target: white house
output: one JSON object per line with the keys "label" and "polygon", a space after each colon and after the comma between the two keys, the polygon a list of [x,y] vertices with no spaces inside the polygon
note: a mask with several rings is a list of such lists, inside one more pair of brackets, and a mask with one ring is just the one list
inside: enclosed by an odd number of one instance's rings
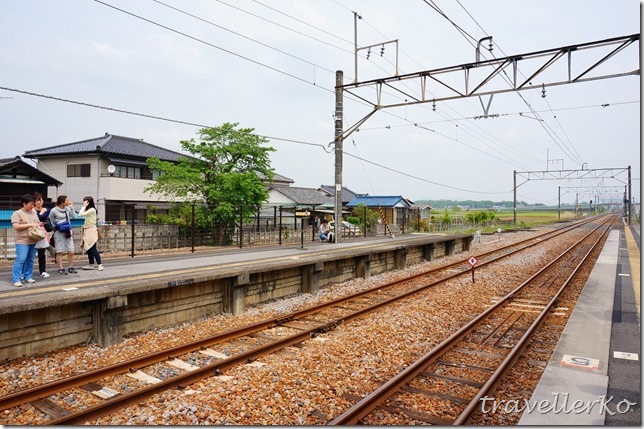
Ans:
{"label": "white house", "polygon": [[92,196],[96,202],[99,219],[109,222],[132,219],[131,209],[135,209],[135,219],[144,220],[149,206],[155,206],[162,211],[170,207],[163,197],[144,192],[144,189],[153,183],[158,173],[148,170],[146,160],[151,157],[156,157],[162,160],[176,162],[187,155],[172,151],[147,143],[142,140],[105,133],[104,136],[65,144],[27,151],[23,157],[37,160],[37,169],[64,182],[60,187],[49,187],[48,195],[54,202],[58,195],[67,195],[75,204],[76,210],[80,209],[80,204],[85,196]]}

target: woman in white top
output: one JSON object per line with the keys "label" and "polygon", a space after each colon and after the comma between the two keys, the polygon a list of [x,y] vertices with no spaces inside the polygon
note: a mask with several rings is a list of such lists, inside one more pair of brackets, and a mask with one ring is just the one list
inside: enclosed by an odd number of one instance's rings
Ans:
{"label": "woman in white top", "polygon": [[102,271],[104,269],[102,263],[100,254],[97,249],[98,235],[98,231],[96,226],[97,220],[97,210],[93,198],[90,196],[86,196],[83,200],[83,207],[79,212],[79,216],[84,217],[84,224],[82,228],[81,239],[81,248],[88,253],[89,265],[82,267],[86,270],[93,270],[96,262],[98,271]]}

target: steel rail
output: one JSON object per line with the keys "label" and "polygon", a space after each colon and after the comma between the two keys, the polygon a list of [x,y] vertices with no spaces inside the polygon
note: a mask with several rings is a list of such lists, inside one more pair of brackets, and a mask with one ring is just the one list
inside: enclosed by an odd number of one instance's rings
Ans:
{"label": "steel rail", "polygon": [[[140,401],[148,397],[177,386],[185,386],[205,378],[216,375],[227,369],[244,362],[248,362],[269,353],[304,341],[324,330],[318,326],[259,348],[250,351],[172,378],[125,395],[121,395],[102,403],[73,414],[48,422],[49,425],[68,424],[78,424],[104,416],[116,410]],[[326,324],[329,327],[333,327],[343,322],[361,317],[382,307],[410,296],[446,280],[468,274],[461,272],[440,279],[419,289],[412,290],[354,312]],[[510,255],[504,255],[497,259],[503,258]],[[332,306],[337,305],[337,301]]]}
{"label": "steel rail", "polygon": [[465,424],[480,404],[480,399],[492,392],[501,379],[505,374],[514,364],[527,345],[536,330],[553,308],[558,301],[564,290],[573,279],[606,234],[610,229],[611,223],[596,240],[555,294],[544,308],[512,349],[507,355],[487,381],[480,389],[464,410],[454,422],[455,426]]}
{"label": "steel rail", "polygon": [[[203,340],[199,340],[128,361],[31,388],[0,398],[0,409],[10,408],[97,380],[110,376],[125,373],[184,354],[200,350],[209,346],[303,318],[307,316],[395,285],[409,281],[465,262],[464,260],[401,279],[389,284],[370,289],[330,302],[296,312],[289,315],[256,323],[251,325],[229,331]],[[199,379],[214,375],[240,363],[303,341],[348,320],[355,319],[380,308],[456,277],[467,274],[466,272],[459,272],[441,278],[419,288],[411,290],[374,304],[325,324],[314,327],[296,335],[223,360],[183,375],[175,377],[128,395],[122,395],[91,408],[85,412],[64,417],[47,424],[58,424],[87,421],[92,418],[96,418],[148,396],[176,385],[189,384]],[[486,253],[491,254],[503,251],[523,243],[536,240],[541,237],[551,234],[550,239],[586,223],[585,222],[553,231]],[[482,263],[481,266],[498,260],[543,242],[539,241]],[[99,411],[104,408],[109,411]]]}
{"label": "steel rail", "polygon": [[[354,425],[395,393],[402,387],[422,372],[466,336],[483,320],[502,306],[536,278],[573,250],[578,244],[586,239],[599,228],[609,222],[607,221],[592,230],[576,243],[571,246],[545,266],[519,285],[496,303],[481,313],[450,336],[410,365],[352,406],[346,411],[329,422],[328,425]],[[612,225],[614,217],[609,219]]]}
{"label": "steel rail", "polygon": [[[14,407],[64,391],[91,382],[100,380],[112,376],[132,371],[182,355],[215,345],[222,342],[241,337],[273,327],[281,325],[286,322],[301,319],[324,310],[371,294],[375,291],[390,288],[403,283],[460,265],[466,264],[466,260],[462,260],[397,280],[389,284],[365,290],[333,301],[239,328],[234,329],[203,339],[194,341],[115,364],[82,373],[16,392],[0,397],[0,411]],[[546,239],[550,239],[590,222],[586,221],[564,226],[554,231],[549,231],[534,237],[477,255],[480,258],[502,252],[508,249],[532,241],[536,242],[532,245],[541,244],[537,240],[549,235]],[[446,281],[463,273],[457,273],[452,276],[445,277],[440,281]],[[489,261],[482,261],[477,267],[481,267],[497,259]],[[516,251],[524,250],[527,246],[520,248]],[[509,253],[498,258],[509,255]]]}

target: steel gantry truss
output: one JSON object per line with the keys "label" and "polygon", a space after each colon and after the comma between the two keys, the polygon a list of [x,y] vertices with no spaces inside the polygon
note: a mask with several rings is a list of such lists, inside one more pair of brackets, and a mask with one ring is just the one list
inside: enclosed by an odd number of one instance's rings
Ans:
{"label": "steel gantry truss", "polygon": [[[592,169],[543,171],[535,171],[513,172],[513,188],[514,200],[513,204],[514,214],[513,218],[516,225],[517,210],[516,206],[517,198],[517,188],[529,181],[538,180],[594,180],[613,179],[624,183],[624,202],[625,204],[624,215],[630,225],[632,224],[631,211],[631,166],[622,168],[608,168]],[[627,180],[621,180],[618,176],[627,172]],[[595,189],[607,188],[603,185],[596,185]],[[517,177],[525,180],[517,185]],[[560,191],[559,193],[559,206],[560,204]]]}
{"label": "steel gantry truss", "polygon": [[[382,109],[452,100],[476,96],[483,96],[532,89],[540,87],[544,92],[547,87],[621,77],[639,75],[640,33],[624,36],[505,57],[479,61],[479,46],[475,62],[406,74],[393,76],[353,83],[343,84],[343,73],[340,69],[336,73],[334,147],[335,145],[335,216],[341,215],[342,165],[343,140],[356,130],[376,112]],[[344,91],[372,106],[372,110],[355,124],[343,131],[343,103]],[[638,59],[632,63],[637,65],[637,69],[602,74],[598,67],[637,42]],[[592,60],[578,61],[579,70],[573,71],[573,57],[578,58],[582,53],[597,54]],[[562,58],[567,61],[564,74],[559,76],[553,66],[560,63]],[[385,99],[385,88],[393,90],[392,101]],[[521,63],[523,71],[532,68],[532,72],[525,79],[519,69]],[[549,69],[554,69],[554,77],[544,74]],[[544,80],[533,86],[533,81],[542,76]],[[489,101],[487,107],[483,106],[485,115],[489,113]],[[374,92],[367,92],[371,88],[375,88],[375,100],[373,100]]]}
{"label": "steel gantry truss", "polygon": [[[630,35],[522,54],[406,74],[336,86],[336,90],[340,89],[371,105],[376,110],[432,102],[432,103],[476,96],[481,96],[505,93],[535,88],[533,81],[561,59],[566,58],[567,66],[563,76],[538,83],[540,88],[641,74],[639,68],[618,73],[590,75],[592,71],[632,44],[640,41],[640,34]],[[580,62],[581,69],[573,72],[573,56],[579,56],[583,52],[607,47],[612,48],[607,52],[603,51],[589,64]],[[526,63],[525,68],[537,69],[526,78],[520,79],[519,67],[520,63]],[[400,96],[390,102],[384,99],[383,88],[389,88]],[[362,95],[357,90],[366,87],[375,87],[375,100],[371,100],[373,93]],[[357,123],[342,134],[344,139],[358,127]],[[435,84],[432,91],[437,93],[442,89],[442,95],[428,96],[431,84]],[[412,93],[408,86],[415,87],[419,90],[419,94]],[[506,74],[507,68],[511,68],[511,74]],[[405,86],[400,84],[409,82],[412,84]],[[639,59],[633,64],[639,64]],[[533,64],[538,61],[536,68]]]}

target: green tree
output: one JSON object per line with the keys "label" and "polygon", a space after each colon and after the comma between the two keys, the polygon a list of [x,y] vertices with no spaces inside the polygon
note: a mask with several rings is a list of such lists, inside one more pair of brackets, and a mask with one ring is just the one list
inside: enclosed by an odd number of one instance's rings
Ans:
{"label": "green tree", "polygon": [[238,123],[225,123],[219,127],[200,129],[197,133],[199,141],[193,139],[180,141],[183,150],[192,156],[183,157],[176,163],[150,158],[147,161],[149,169],[161,172],[156,182],[144,189],[147,192],[161,194],[171,201],[202,205],[206,204],[205,212],[200,211],[200,215],[205,214],[205,221],[211,226],[220,226],[219,244],[224,244],[227,240],[225,231],[231,231],[229,227],[235,224],[239,215],[239,206],[243,207],[244,221],[248,222],[268,198],[268,192],[263,183],[263,178],[272,181],[274,172],[270,165],[269,153],[275,151],[273,147],[261,146],[269,141],[252,133],[254,128],[237,128]]}
{"label": "green tree", "polygon": [[353,208],[352,213],[353,217],[358,218],[359,223],[360,227],[366,224],[367,227],[377,224],[378,214],[369,208],[363,202]]}

